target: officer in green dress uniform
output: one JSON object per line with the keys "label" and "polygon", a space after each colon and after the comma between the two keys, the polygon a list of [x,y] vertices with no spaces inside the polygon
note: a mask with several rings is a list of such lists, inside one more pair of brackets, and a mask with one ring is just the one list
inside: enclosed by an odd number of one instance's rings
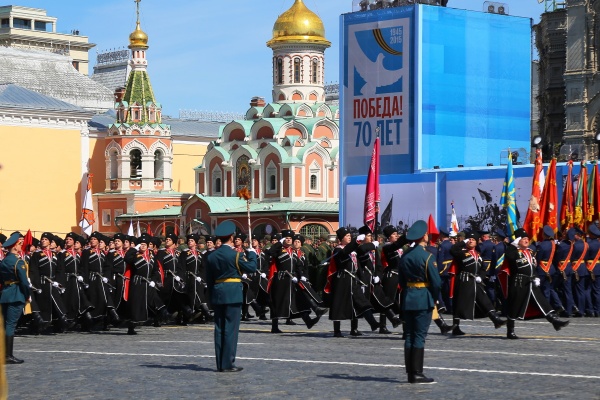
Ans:
{"label": "officer in green dress uniform", "polygon": [[425,249],[428,243],[428,227],[425,221],[419,220],[412,225],[406,235],[406,239],[413,243],[413,247],[408,249],[400,260],[399,269],[399,283],[402,288],[402,308],[404,321],[405,347],[404,345],[406,370],[409,383],[432,383],[434,380],[423,375],[424,352],[425,340],[432,317],[432,313],[441,288],[441,281],[434,256]]}
{"label": "officer in green dress uniform", "polygon": [[216,228],[215,235],[221,240],[222,244],[219,248],[208,255],[206,273],[207,287],[214,313],[215,328],[214,333],[216,360],[218,372],[238,372],[244,368],[234,366],[235,362],[243,296],[243,290],[241,280],[242,275],[254,273],[257,268],[257,261],[256,252],[251,247],[242,252],[235,251],[233,247],[233,238],[236,228],[234,223],[230,221],[225,221]]}
{"label": "officer in green dress uniform", "polygon": [[2,307],[2,313],[5,324],[5,358],[6,364],[19,364],[24,362],[13,356],[13,349],[15,329],[18,321],[23,312],[25,304],[30,295],[25,262],[18,255],[21,250],[23,240],[20,234],[14,233],[3,245],[9,252],[0,265],[0,279],[2,283],[2,293],[0,296],[0,303]]}

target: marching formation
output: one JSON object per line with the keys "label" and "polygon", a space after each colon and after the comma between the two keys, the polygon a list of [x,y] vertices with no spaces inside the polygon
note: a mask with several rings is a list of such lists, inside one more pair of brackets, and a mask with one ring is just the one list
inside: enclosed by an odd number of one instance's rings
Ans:
{"label": "marching formation", "polygon": [[[430,287],[430,280],[402,274],[403,267],[410,266],[412,250],[421,243],[427,268],[435,270],[440,285],[431,304],[432,318],[442,334],[463,335],[459,320],[488,317],[496,329],[506,325],[508,339],[517,339],[514,329],[516,320],[542,315],[558,330],[567,325],[558,316],[600,316],[600,283],[596,278],[600,269],[600,229],[591,224],[588,235],[574,227],[557,240],[551,227],[544,228],[545,240],[533,245],[524,229],[517,230],[512,242],[501,232],[440,233],[439,237],[411,237],[409,231],[402,236],[394,226],[384,227],[378,241],[367,226],[360,228],[356,237],[346,228],[337,229],[335,241],[326,236],[314,241],[287,229],[271,238],[235,234],[231,248],[246,259],[250,251],[255,254],[257,270],[238,274],[243,287],[242,322],[254,318],[250,310],[261,320],[271,319],[271,333],[281,333],[279,322],[294,325],[299,318],[309,330],[329,311],[334,337],[343,337],[340,321],[350,320],[352,336],[359,336],[358,319],[363,317],[378,334],[389,334],[387,322],[395,329],[402,325],[405,335],[415,327],[407,321],[413,299],[409,294]],[[49,233],[42,234],[40,240],[24,249],[24,236],[15,231],[9,238],[0,236],[4,249],[0,271],[2,289],[1,300],[6,329],[6,363],[22,363],[13,354],[14,334],[17,324],[26,325],[32,334],[57,333],[72,330],[91,332],[110,329],[109,325],[127,328],[127,334],[135,336],[137,327],[147,325],[204,323],[213,321],[213,306],[207,287],[207,257],[222,244],[216,236],[187,235],[187,246],[178,245],[179,237],[170,233],[162,240],[144,233],[140,238],[117,234],[110,238],[95,231],[86,239],[72,232],[61,238]],[[444,314],[452,315],[452,325],[445,323]]]}

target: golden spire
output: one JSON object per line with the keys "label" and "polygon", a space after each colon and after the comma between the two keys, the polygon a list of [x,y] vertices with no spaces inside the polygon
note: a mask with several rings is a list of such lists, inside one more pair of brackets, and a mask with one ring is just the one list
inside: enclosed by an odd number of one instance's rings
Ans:
{"label": "golden spire", "polygon": [[142,31],[140,26],[139,11],[139,4],[142,0],[133,0],[136,4],[136,12],[137,16],[136,21],[136,27],[135,31],[130,34],[129,38],[130,44],[128,47],[131,49],[133,48],[148,49],[148,35]]}
{"label": "golden spire", "polygon": [[275,44],[280,43],[314,43],[324,45],[329,47],[331,43],[326,40],[324,25],[321,19],[313,12],[306,7],[302,0],[296,0],[291,8],[280,15],[276,21],[273,28],[273,38],[266,45],[270,47]]}

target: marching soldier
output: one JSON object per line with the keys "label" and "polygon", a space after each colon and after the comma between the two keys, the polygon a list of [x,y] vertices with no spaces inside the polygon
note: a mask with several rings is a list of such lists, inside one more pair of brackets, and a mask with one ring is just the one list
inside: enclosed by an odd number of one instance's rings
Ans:
{"label": "marching soldier", "polygon": [[270,300],[268,289],[268,281],[267,274],[269,273],[270,259],[267,251],[263,251],[259,235],[255,234],[252,237],[252,245],[257,255],[257,271],[251,275],[252,283],[252,289],[256,295],[256,301],[262,311],[259,315],[259,320],[267,320],[265,309],[269,306]]}
{"label": "marching soldier", "polygon": [[186,281],[186,265],[180,263],[180,253],[177,249],[177,236],[172,233],[166,235],[165,242],[165,249],[159,249],[156,255],[156,259],[158,263],[161,274],[163,287],[160,291],[160,295],[161,299],[166,306],[169,313],[179,312],[184,314],[179,317],[179,323],[184,324],[192,319],[194,313],[189,304],[189,297],[187,296]]}
{"label": "marching soldier", "polygon": [[118,233],[113,236],[114,249],[109,252],[106,257],[107,268],[110,272],[110,281],[114,286],[113,297],[114,307],[118,314],[120,319],[125,320],[130,318],[129,307],[126,300],[126,289],[128,288],[130,276],[125,259],[125,255],[129,248],[130,242],[127,236],[121,233]]}
{"label": "marching soldier", "polygon": [[184,269],[187,276],[186,284],[186,288],[188,299],[188,304],[193,311],[202,311],[204,321],[207,322],[211,320],[210,310],[208,304],[208,297],[206,293],[206,286],[205,267],[208,255],[214,250],[214,246],[216,241],[215,237],[209,236],[207,242],[207,249],[203,255],[197,250],[197,244],[199,240],[199,235],[195,234],[190,234],[186,237],[188,246],[179,254],[179,265]]}
{"label": "marching soldier", "polygon": [[329,243],[329,236],[326,234],[322,234],[320,237],[320,241],[319,245],[315,251],[315,261],[317,265],[316,279],[314,283],[314,287],[317,292],[322,294],[327,281],[327,277],[328,269],[333,252],[333,250]]}
{"label": "marching soldier", "polygon": [[561,321],[556,314],[540,289],[540,279],[537,275],[537,261],[529,248],[530,242],[529,236],[525,230],[521,228],[514,232],[515,240],[513,243],[507,246],[505,256],[509,269],[507,305],[507,339],[519,339],[514,331],[515,319],[524,319],[527,309],[530,304],[539,310],[553,326],[556,331],[568,325],[569,321]]}
{"label": "marching soldier", "polygon": [[30,294],[25,262],[18,255],[23,244],[23,239],[16,233],[4,242],[4,246],[9,252],[5,257],[0,264],[0,281],[2,284],[2,290],[0,296],[0,303],[2,307],[2,315],[4,320],[5,350],[5,364],[20,364],[24,361],[13,356],[15,328],[19,319],[23,312],[23,308]]}
{"label": "marching soldier", "polygon": [[544,240],[538,243],[537,250],[536,259],[538,263],[537,275],[540,280],[540,289],[553,308],[559,312],[559,313],[565,310],[560,299],[554,288],[553,281],[556,277],[557,271],[554,263],[554,259],[556,255],[557,246],[554,240],[554,230],[549,226],[547,225],[543,227],[543,236]]}
{"label": "marching soldier", "polygon": [[486,273],[484,280],[485,287],[489,298],[494,305],[496,304],[496,284],[495,286],[496,273],[495,266],[492,266],[495,250],[495,245],[490,239],[490,233],[487,231],[478,231],[480,238],[477,249],[481,256]]}
{"label": "marching soldier", "polygon": [[[390,225],[383,228],[383,233],[386,238],[386,242],[381,249],[381,261],[383,268],[383,275],[382,284],[385,295],[394,302],[392,310],[396,313],[400,313],[400,294],[398,276],[398,271],[400,259],[403,253],[403,247],[406,243],[405,237],[399,235],[397,227]],[[380,313],[380,333],[387,331],[386,324],[386,316]]]}
{"label": "marching soldier", "polygon": [[92,317],[96,320],[102,320],[104,329],[108,330],[106,319],[109,315],[114,325],[118,325],[119,321],[119,317],[114,308],[113,296],[110,291],[109,276],[111,276],[110,266],[105,263],[105,254],[101,245],[101,241],[105,243],[109,241],[103,235],[98,232],[93,232],[89,237],[89,242],[90,248],[82,250],[81,261],[84,281],[88,286],[88,297],[94,308],[91,312]]}
{"label": "marching soldier", "polygon": [[402,294],[402,309],[405,322],[405,343],[404,347],[405,357],[405,366],[409,383],[431,383],[435,380],[426,377],[423,373],[425,339],[432,317],[432,312],[435,307],[435,302],[439,295],[441,281],[434,256],[424,249],[429,240],[427,232],[428,227],[425,221],[419,220],[410,227],[406,234],[406,239],[415,243],[414,247],[408,249],[400,260],[399,270],[399,282],[403,289]]}
{"label": "marching soldier", "polygon": [[[362,282],[369,282],[369,286],[363,287],[365,296],[369,299],[375,311],[388,317],[394,328],[398,327],[402,322],[392,309],[394,301],[386,296],[381,284],[382,269],[381,264],[377,262],[376,249],[380,243],[373,241],[373,237],[371,229],[367,226],[364,226],[359,229],[359,236],[355,239],[359,245],[357,251],[359,266],[358,274],[357,275]],[[380,328],[379,333],[386,334],[392,333],[385,327],[385,318],[380,318]]]}
{"label": "marching soldier", "polygon": [[571,278],[573,273],[571,261],[573,250],[573,242],[575,239],[574,230],[571,231],[571,238],[570,240],[568,234],[557,246],[555,257],[556,274],[553,278],[556,290],[559,294],[565,310],[562,316],[571,317],[573,314],[574,303],[573,299]]}
{"label": "marching soldier", "polygon": [[[298,294],[302,296],[309,305],[310,309],[315,313],[316,317],[312,322],[316,324],[321,317],[326,312],[327,308],[322,308],[323,300],[315,291],[311,283],[310,279],[300,281],[296,287]],[[293,247],[295,252],[299,259],[298,270],[301,277],[308,275],[309,271],[308,262],[306,255],[303,251],[305,239],[301,234],[295,234],[293,238]]]}
{"label": "marching soldier", "polygon": [[270,251],[271,261],[269,277],[269,290],[271,301],[271,305],[272,333],[282,333],[278,326],[278,318],[284,318],[291,319],[301,317],[305,323],[308,329],[311,329],[318,320],[317,318],[313,319],[309,318],[310,306],[299,294],[295,286],[307,281],[300,266],[300,260],[297,254],[292,247],[294,232],[290,230],[284,230],[281,232],[282,240],[271,247]]}
{"label": "marching soldier", "polygon": [[61,295],[65,288],[59,283],[64,279],[60,276],[64,273],[59,268],[57,256],[50,248],[51,242],[53,238],[53,234],[46,232],[41,235],[40,243],[41,249],[35,252],[31,256],[29,266],[29,275],[33,286],[41,290],[35,292],[36,302],[39,308],[40,315],[45,323],[58,322],[58,329],[63,332],[66,329],[68,324],[65,306]]}
{"label": "marching soldier", "polygon": [[590,236],[588,252],[586,259],[586,263],[589,274],[589,282],[594,316],[599,318],[600,314],[600,236],[600,230],[595,224],[591,224],[589,231]]}
{"label": "marching soldier", "polygon": [[358,329],[358,318],[362,316],[370,325],[373,332],[380,327],[373,315],[373,307],[362,291],[362,286],[368,286],[357,277],[358,268],[357,249],[359,245],[352,237],[350,231],[344,227],[337,229],[336,234],[340,244],[335,248],[328,273],[328,281],[325,291],[331,296],[329,319],[333,321],[334,329],[334,337],[343,337],[341,330],[341,320],[351,320],[351,335],[361,337],[362,333]]}
{"label": "marching soldier", "polygon": [[440,313],[445,312],[452,313],[452,304],[450,296],[450,278],[448,272],[452,263],[453,258],[450,253],[450,249],[453,244],[450,238],[450,233],[440,230],[440,235],[441,241],[438,246],[438,250],[436,260],[442,283],[440,294],[438,310]]}
{"label": "marching soldier", "polygon": [[92,329],[93,321],[90,311],[94,308],[86,294],[84,280],[81,265],[81,260],[79,250],[79,241],[77,241],[77,234],[70,232],[65,236],[65,249],[57,255],[59,267],[63,272],[58,278],[59,282],[65,289],[64,295],[63,295],[66,308],[67,320],[73,323],[80,319],[83,329],[88,331]]}
{"label": "marching soldier", "polygon": [[501,318],[497,313],[493,304],[490,300],[485,291],[485,287],[482,282],[486,275],[486,271],[482,259],[476,250],[477,240],[477,234],[470,232],[466,234],[464,242],[458,242],[450,249],[455,261],[455,282],[453,304],[453,315],[455,327],[452,332],[453,335],[464,335],[464,332],[459,328],[460,319],[465,319],[474,320],[477,306],[486,313],[497,329],[506,324],[506,320]]}
{"label": "marching soldier", "polygon": [[588,315],[592,308],[591,303],[591,294],[589,288],[589,272],[585,260],[588,252],[589,246],[585,239],[585,233],[577,228],[572,228],[575,230],[574,235],[575,241],[573,245],[573,252],[571,257],[571,261],[573,273],[573,292],[574,301],[579,311],[575,313],[574,317],[581,317],[586,314]]}
{"label": "marching soldier", "polygon": [[168,319],[169,315],[164,304],[161,300],[159,294],[159,287],[157,283],[161,279],[159,270],[153,253],[149,250],[148,245],[150,241],[149,235],[143,234],[137,241],[138,250],[131,248],[125,255],[125,262],[131,266],[131,274],[127,301],[130,306],[130,312],[131,318],[129,326],[128,335],[134,335],[138,333],[134,330],[136,325],[145,323],[149,318],[149,311],[153,312],[160,319],[164,321]]}

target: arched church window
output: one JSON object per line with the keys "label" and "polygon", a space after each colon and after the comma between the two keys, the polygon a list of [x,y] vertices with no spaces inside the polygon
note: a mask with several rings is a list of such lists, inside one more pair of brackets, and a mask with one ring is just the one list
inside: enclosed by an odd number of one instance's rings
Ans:
{"label": "arched church window", "polygon": [[273,194],[277,193],[277,168],[273,162],[270,162],[266,169],[266,193],[269,194]]}
{"label": "arched church window", "polygon": [[276,61],[276,83],[279,84],[283,84],[283,75],[284,77],[283,68],[283,61],[281,58],[277,58]]}
{"label": "arched church window", "polygon": [[221,196],[222,194],[222,173],[221,169],[217,166],[215,166],[212,171],[211,177],[212,185],[211,184],[212,191],[211,195],[216,196]]}
{"label": "arched church window", "polygon": [[301,74],[300,70],[301,62],[300,58],[295,58],[293,64],[293,71],[294,83],[300,83],[300,78]]}
{"label": "arched church window", "polygon": [[164,156],[162,151],[160,150],[156,150],[154,154],[154,178],[157,179],[163,179],[164,177]]}
{"label": "arched church window", "polygon": [[110,169],[110,179],[117,179],[118,177],[118,163],[117,158],[118,154],[117,151],[112,150],[109,155]]}
{"label": "arched church window", "polygon": [[318,61],[317,59],[313,59],[312,62],[312,69],[311,80],[312,84],[317,84],[318,82],[318,78],[319,68]]}
{"label": "arched church window", "polygon": [[133,149],[130,153],[130,177],[133,179],[137,179],[141,178],[142,174],[142,152],[138,149]]}

